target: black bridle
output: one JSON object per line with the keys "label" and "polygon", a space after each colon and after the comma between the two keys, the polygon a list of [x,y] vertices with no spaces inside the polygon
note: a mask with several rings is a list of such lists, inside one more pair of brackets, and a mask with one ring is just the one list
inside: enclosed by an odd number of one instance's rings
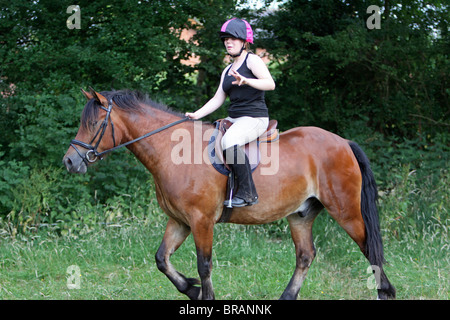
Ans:
{"label": "black bridle", "polygon": [[[107,112],[106,116],[97,132],[90,142],[89,144],[75,139],[72,140],[70,144],[86,164],[92,163],[96,162],[99,158],[102,160],[104,155],[108,153],[136,142],[155,134],[160,132],[185,121],[190,119],[187,117],[181,119],[157,129],[146,134],[133,140],[127,142],[120,145],[116,146],[114,132],[114,125],[110,116],[112,110],[113,104],[111,98],[108,102],[108,108],[106,108],[102,105],[99,107]],[[109,121],[111,124],[112,134],[113,144],[114,144],[113,148],[100,152],[99,153],[97,149],[105,133],[106,129]],[[78,149],[76,145],[80,146],[83,148],[88,149],[84,156]],[[100,136],[94,147],[92,144],[97,137]]]}

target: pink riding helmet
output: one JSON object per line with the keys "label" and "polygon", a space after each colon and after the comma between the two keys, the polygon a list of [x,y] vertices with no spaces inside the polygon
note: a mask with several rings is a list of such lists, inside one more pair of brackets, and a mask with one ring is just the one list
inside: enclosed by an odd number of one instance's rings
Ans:
{"label": "pink riding helmet", "polygon": [[231,37],[235,38],[240,39],[253,44],[253,31],[250,25],[246,20],[234,18],[225,22],[222,27],[219,33],[220,37],[222,41],[227,37]]}

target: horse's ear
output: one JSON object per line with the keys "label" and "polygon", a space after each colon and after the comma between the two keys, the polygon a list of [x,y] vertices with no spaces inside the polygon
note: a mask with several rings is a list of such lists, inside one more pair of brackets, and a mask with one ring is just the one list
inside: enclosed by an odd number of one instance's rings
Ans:
{"label": "horse's ear", "polygon": [[108,100],[101,94],[97,92],[91,87],[90,86],[90,91],[93,97],[94,98],[102,105],[105,107],[109,106],[108,105]]}
{"label": "horse's ear", "polygon": [[94,98],[92,94],[88,92],[87,92],[83,89],[81,87],[81,90],[83,94],[86,98],[88,100],[90,100]]}

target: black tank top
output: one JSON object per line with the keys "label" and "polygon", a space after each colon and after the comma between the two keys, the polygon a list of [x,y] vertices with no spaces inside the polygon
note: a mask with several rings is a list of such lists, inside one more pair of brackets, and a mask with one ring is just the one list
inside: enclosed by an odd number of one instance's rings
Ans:
{"label": "black tank top", "polygon": [[[237,86],[239,85],[231,85],[236,79],[228,73],[232,66],[230,66],[226,72],[223,82],[223,89],[230,99],[230,105],[228,109],[229,117],[236,118],[244,116],[257,117],[268,117],[268,109],[265,102],[265,91],[259,90],[247,85]],[[237,71],[243,76],[247,78],[256,79],[256,77],[247,66],[247,59],[250,53],[248,53],[241,67]]]}

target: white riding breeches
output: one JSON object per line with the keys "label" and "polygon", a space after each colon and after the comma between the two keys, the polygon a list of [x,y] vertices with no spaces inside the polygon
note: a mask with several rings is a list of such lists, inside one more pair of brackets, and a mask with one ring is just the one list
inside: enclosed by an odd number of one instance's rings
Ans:
{"label": "white riding breeches", "polygon": [[227,117],[226,120],[228,120],[234,124],[227,130],[222,139],[222,146],[223,150],[225,150],[236,145],[242,146],[256,139],[260,136],[267,130],[269,122],[269,117],[259,117],[255,118],[246,116],[242,117],[236,118]]}

